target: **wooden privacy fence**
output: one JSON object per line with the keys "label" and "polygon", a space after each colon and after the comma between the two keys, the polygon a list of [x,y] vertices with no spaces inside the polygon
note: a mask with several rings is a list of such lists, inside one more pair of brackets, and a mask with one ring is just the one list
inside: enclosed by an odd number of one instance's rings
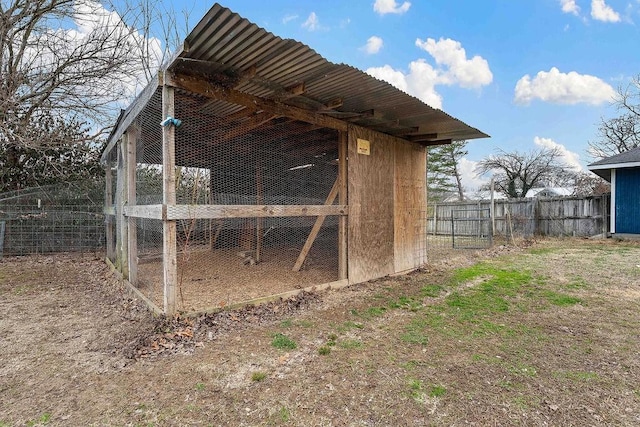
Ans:
{"label": "wooden privacy fence", "polygon": [[[473,223],[469,221],[459,224],[455,221],[454,216],[461,217],[460,211],[476,212],[485,209],[489,211],[494,235],[511,236],[515,235],[524,236],[538,235],[547,236],[590,236],[607,233],[609,229],[609,216],[610,194],[596,196],[578,197],[510,199],[472,201],[433,203],[428,205],[427,231],[429,235],[452,235],[455,227],[455,235],[475,234],[477,230],[472,227]],[[469,224],[469,231],[465,233],[465,223]]]}

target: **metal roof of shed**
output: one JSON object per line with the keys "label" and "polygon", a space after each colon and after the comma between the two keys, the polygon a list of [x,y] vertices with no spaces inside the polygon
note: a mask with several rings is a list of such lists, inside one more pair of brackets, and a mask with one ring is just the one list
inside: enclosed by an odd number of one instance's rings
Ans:
{"label": "metal roof of shed", "polygon": [[611,169],[618,169],[636,167],[640,167],[640,146],[627,151],[611,156],[590,164],[586,167],[591,171],[606,180],[611,182]]}
{"label": "metal roof of shed", "polygon": [[[398,89],[386,82],[377,79],[349,65],[331,63],[309,47],[298,41],[278,37],[219,4],[215,4],[185,39],[183,46],[161,71],[196,73],[203,76],[214,76],[211,81],[253,96],[274,100],[336,118],[381,132],[428,145],[442,141],[481,138],[488,135]],[[110,137],[106,152],[110,150],[157,90],[160,81],[156,78],[121,115]],[[223,102],[210,102],[205,105],[209,114],[225,116],[243,109]],[[303,88],[297,92],[292,92],[291,87]]]}

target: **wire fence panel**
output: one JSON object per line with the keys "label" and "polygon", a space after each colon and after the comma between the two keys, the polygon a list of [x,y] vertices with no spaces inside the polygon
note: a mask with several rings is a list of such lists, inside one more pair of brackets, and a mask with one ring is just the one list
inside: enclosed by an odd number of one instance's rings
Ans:
{"label": "wire fence panel", "polygon": [[[171,212],[175,215],[178,284],[178,309],[188,311],[209,309],[338,280],[338,215],[310,215],[315,206],[337,205],[338,149],[338,131],[252,111],[230,104],[180,92],[180,101],[175,104],[175,116],[183,121],[175,130],[175,185],[176,205]],[[134,135],[136,144],[135,205],[152,208],[163,203],[162,101],[159,90],[140,114],[128,134]],[[163,295],[163,220],[136,217],[137,288],[161,308]]]}
{"label": "wire fence panel", "polygon": [[0,244],[0,253],[4,255],[22,255],[64,252],[96,253],[102,252],[105,245],[105,237],[104,216],[102,212],[102,206],[71,206],[65,205],[55,206],[19,206],[4,207],[0,213],[0,223],[4,232]]}
{"label": "wire fence panel", "polygon": [[491,226],[490,209],[458,209],[452,211],[452,242],[453,248],[459,249],[461,248],[478,249],[491,247],[492,243],[492,233]]}

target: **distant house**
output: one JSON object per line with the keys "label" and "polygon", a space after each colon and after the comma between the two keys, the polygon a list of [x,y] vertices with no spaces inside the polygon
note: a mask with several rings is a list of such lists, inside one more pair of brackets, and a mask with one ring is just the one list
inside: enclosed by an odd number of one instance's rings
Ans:
{"label": "distant house", "polygon": [[541,187],[529,189],[526,194],[525,198],[550,198],[571,196],[574,191],[572,188],[562,187]]}
{"label": "distant house", "polygon": [[640,237],[640,147],[609,157],[588,165],[589,170],[611,183],[611,221],[610,228],[611,234],[620,236],[633,235]]}

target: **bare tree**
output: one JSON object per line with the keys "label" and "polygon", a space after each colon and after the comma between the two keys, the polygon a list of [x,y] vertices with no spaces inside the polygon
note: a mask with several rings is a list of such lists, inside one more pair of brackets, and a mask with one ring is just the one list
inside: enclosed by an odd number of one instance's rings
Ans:
{"label": "bare tree", "polygon": [[[175,43],[178,37],[175,15],[154,9],[155,4],[149,0],[131,0],[138,3],[118,2],[119,10],[114,10],[115,2],[110,6],[91,0],[1,0],[0,5],[0,149],[4,155],[0,162],[0,174],[7,179],[29,165],[24,153],[36,156],[50,147],[77,144],[86,151],[86,145],[100,140],[108,131],[121,107],[135,95],[150,79],[165,56],[169,40]],[[150,35],[154,28],[164,34],[164,40]],[[8,180],[2,187],[8,189],[21,183]],[[59,169],[51,163],[46,168],[52,173]]]}
{"label": "bare tree", "polygon": [[589,151],[593,157],[600,159],[624,152],[636,147],[640,146],[640,75],[638,75],[625,87],[618,88],[618,95],[614,103],[620,116],[609,119],[602,119],[598,129],[598,138],[594,141],[589,141]]}
{"label": "bare tree", "polygon": [[527,192],[536,185],[553,183],[557,185],[566,183],[572,173],[567,171],[566,165],[560,162],[561,152],[557,149],[543,149],[526,153],[507,152],[498,149],[498,154],[489,156],[478,163],[475,172],[480,176],[491,172],[494,176],[494,183],[496,190],[510,198],[521,198],[526,197]]}
{"label": "bare tree", "polygon": [[611,192],[611,184],[600,177],[592,173],[586,172],[580,172],[575,175],[573,187],[574,187],[573,196],[593,196],[605,194]]}

